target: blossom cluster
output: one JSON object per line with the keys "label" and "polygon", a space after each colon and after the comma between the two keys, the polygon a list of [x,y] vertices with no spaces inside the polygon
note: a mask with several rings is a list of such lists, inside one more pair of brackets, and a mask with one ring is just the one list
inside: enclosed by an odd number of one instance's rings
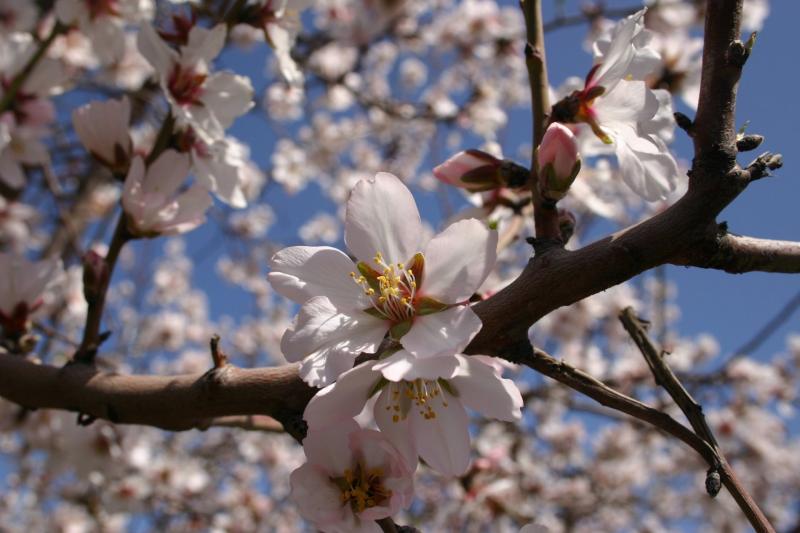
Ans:
{"label": "blossom cluster", "polygon": [[[533,151],[516,133],[516,115],[527,116],[530,107],[523,18],[517,5],[489,0],[418,2],[359,0],[249,0],[245,2],[134,0],[27,2],[0,0],[0,354],[60,367],[73,360],[97,301],[105,301],[96,370],[119,374],[207,375],[209,334],[220,331],[235,365],[249,367],[293,363],[316,394],[302,415],[309,428],[300,447],[274,421],[260,415],[191,421],[204,431],[171,432],[123,425],[0,401],[0,453],[7,472],[0,504],[0,522],[10,530],[125,531],[132,529],[295,532],[303,520],[323,531],[377,531],[386,516],[428,531],[556,531],[677,530],[701,523],[714,530],[739,531],[743,524],[731,497],[698,498],[705,471],[691,450],[564,390],[536,373],[474,353],[469,344],[484,327],[475,306],[513,281],[530,258],[531,198],[557,210],[563,241],[573,249],[590,240],[593,223],[629,225],[660,211],[686,188],[683,165],[669,149],[674,134],[673,107],[698,105],[703,4],[692,0],[656,2],[615,22],[592,10],[585,45],[593,64],[550,90],[549,125],[529,165],[516,162]],[[627,305],[650,317],[673,367],[700,395],[710,424],[741,478],[779,529],[794,528],[799,480],[797,421],[800,340],[793,334],[769,361],[746,354],[724,357],[725,339],[679,333],[677,295],[670,281],[647,275],[549,313],[528,334],[556,357],[644,402],[659,402],[649,370],[614,318]],[[767,0],[745,0],[744,29],[759,30],[769,6]],[[548,61],[559,62],[558,50],[549,48]]]}

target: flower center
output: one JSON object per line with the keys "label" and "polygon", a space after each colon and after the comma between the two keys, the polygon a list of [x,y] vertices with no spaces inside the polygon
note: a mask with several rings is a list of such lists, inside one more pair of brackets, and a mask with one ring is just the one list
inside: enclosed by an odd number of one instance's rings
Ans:
{"label": "flower center", "polygon": [[342,477],[331,478],[341,491],[341,499],[343,504],[349,504],[354,513],[360,513],[369,508],[381,505],[391,497],[392,491],[383,486],[383,470],[379,468],[367,468],[360,459],[353,469],[346,469]]}
{"label": "flower center", "polygon": [[203,86],[208,74],[196,72],[194,70],[185,68],[180,65],[176,65],[171,74],[168,83],[168,88],[170,93],[178,104],[186,106],[191,105],[202,105],[201,97],[203,93]]}
{"label": "flower center", "polygon": [[444,391],[454,394],[451,386],[445,379],[431,380],[418,379],[411,381],[391,382],[387,392],[390,396],[386,411],[392,411],[392,422],[399,422],[406,419],[411,407],[418,409],[421,416],[426,420],[431,420],[437,417],[436,407],[447,408],[449,405],[445,398]]}
{"label": "flower center", "polygon": [[414,317],[418,284],[418,280],[421,275],[423,262],[422,254],[416,254],[409,269],[404,263],[389,264],[385,262],[381,252],[377,252],[374,259],[377,270],[362,262],[357,265],[361,276],[354,272],[350,273],[351,278],[364,289],[364,294],[370,298],[372,307],[369,311],[395,324],[407,322]]}

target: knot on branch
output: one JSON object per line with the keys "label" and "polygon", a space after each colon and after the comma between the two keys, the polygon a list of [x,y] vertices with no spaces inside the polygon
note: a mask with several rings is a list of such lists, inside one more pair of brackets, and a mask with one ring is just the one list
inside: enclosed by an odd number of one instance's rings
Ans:
{"label": "knot on branch", "polygon": [[749,181],[755,181],[762,178],[770,176],[770,171],[780,169],[783,165],[783,159],[781,154],[774,154],[770,152],[765,152],[759,156],[752,162],[748,166],[746,170]]}
{"label": "knot on branch", "polygon": [[706,490],[709,495],[713,498],[717,496],[720,491],[722,486],[721,477],[719,473],[716,468],[710,468],[707,472],[705,483]]}
{"label": "knot on branch", "polygon": [[753,32],[745,43],[737,39],[731,43],[728,50],[727,59],[728,64],[740,69],[744,66],[751,53],[757,37],[757,32]]}
{"label": "knot on branch", "polygon": [[764,138],[762,135],[754,134],[749,134],[747,135],[743,135],[737,139],[736,144],[737,151],[741,152],[745,152],[754,150],[760,146],[764,140]]}

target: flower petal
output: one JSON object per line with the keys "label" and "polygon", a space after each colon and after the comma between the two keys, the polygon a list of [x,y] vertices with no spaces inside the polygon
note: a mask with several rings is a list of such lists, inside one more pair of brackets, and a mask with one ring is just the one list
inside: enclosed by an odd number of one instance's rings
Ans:
{"label": "flower petal", "polygon": [[431,297],[443,303],[452,304],[468,300],[488,276],[496,261],[497,231],[488,229],[485,224],[475,219],[468,219],[453,223],[429,242],[424,251],[425,262],[423,282],[420,291],[421,295]]}
{"label": "flower petal", "polygon": [[482,326],[480,319],[468,306],[457,306],[444,311],[415,317],[411,330],[400,339],[403,347],[418,358],[431,357],[461,352],[478,332]]}
{"label": "flower petal", "polygon": [[204,85],[204,93],[202,100],[206,107],[213,110],[214,115],[224,130],[230,127],[235,119],[247,112],[254,104],[252,100],[254,91],[250,79],[245,76],[236,75],[228,72],[213,73]]}
{"label": "flower petal", "polygon": [[[436,416],[431,418],[426,418],[422,416],[416,406],[412,406],[409,416],[411,430],[420,457],[433,469],[445,476],[458,476],[464,474],[468,468],[470,461],[470,438],[468,430],[469,419],[461,403],[455,398],[444,392],[444,397],[440,396],[432,400]],[[443,406],[445,400],[448,406]]]}
{"label": "flower petal", "polygon": [[456,375],[450,380],[459,393],[459,398],[465,406],[479,412],[487,417],[507,421],[518,421],[521,417],[522,398],[518,389],[512,380],[501,378],[492,367],[472,357],[465,357],[461,355],[456,355],[459,365]]}
{"label": "flower petal", "polygon": [[308,461],[323,468],[331,475],[340,475],[347,469],[351,467],[352,453],[350,442],[350,434],[361,429],[355,421],[351,418],[339,421],[335,428],[328,427],[324,428],[310,427],[305,438],[302,443]]}
{"label": "flower petal", "polygon": [[295,504],[303,517],[317,524],[337,523],[344,521],[344,514],[349,511],[341,505],[341,491],[330,480],[327,473],[323,471],[318,467],[309,463],[305,463],[291,473],[289,481],[291,487],[290,498]]}
{"label": "flower petal", "polygon": [[332,425],[338,425],[343,420],[351,419],[359,414],[367,401],[370,389],[380,377],[379,373],[373,370],[376,361],[369,361],[341,374],[336,382],[324,388],[311,399],[306,408],[303,417],[310,427],[326,427]]}
{"label": "flower petal", "polygon": [[375,352],[386,333],[386,325],[384,321],[360,312],[354,315],[342,314],[324,295],[308,300],[302,307],[292,326],[286,330],[281,341],[281,348],[288,361],[295,361],[303,360],[301,375],[307,383],[316,386],[325,386],[332,382],[343,372],[350,369],[355,358],[362,351]]}
{"label": "flower petal", "polygon": [[374,366],[374,370],[382,373],[383,377],[390,381],[397,382],[404,380],[411,381],[418,379],[436,380],[438,378],[448,379],[455,375],[459,363],[455,356],[442,356],[419,359],[405,350],[401,350],[388,358],[382,360]]}
{"label": "flower petal", "polygon": [[363,310],[371,305],[360,286],[355,283],[350,275],[356,267],[347,255],[335,248],[327,247],[294,246],[282,249],[273,256],[270,261],[271,273],[267,276],[274,289],[280,294],[298,303],[303,303],[315,296],[324,295],[340,310]]}
{"label": "flower petal", "polygon": [[422,230],[419,212],[409,189],[396,176],[381,171],[372,179],[359,181],[353,189],[347,204],[345,231],[345,241],[348,248],[358,259],[372,266],[376,252],[381,252],[386,263],[408,262],[421,248],[420,241]]}

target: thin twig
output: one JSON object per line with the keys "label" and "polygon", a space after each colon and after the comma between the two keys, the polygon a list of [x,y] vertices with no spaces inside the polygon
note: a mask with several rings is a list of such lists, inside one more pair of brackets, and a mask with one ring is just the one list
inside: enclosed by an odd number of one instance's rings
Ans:
{"label": "thin twig", "polygon": [[[710,465],[709,476],[718,474],[754,528],[759,532],[774,533],[774,529],[755,501],[740,482],[724,457],[713,433],[706,421],[700,404],[696,402],[683,386],[665,362],[661,351],[657,349],[649,338],[644,324],[636,315],[633,309],[628,306],[620,315],[620,320],[643,355],[654,376],[656,383],[665,389],[670,395],[689,421],[696,434],[706,442],[714,451],[714,457]],[[709,487],[709,492],[714,496],[717,491]]]}
{"label": "thin twig", "polygon": [[543,201],[538,186],[538,178],[536,170],[536,154],[545,132],[550,111],[548,78],[541,5],[541,0],[521,0],[520,5],[524,15],[526,31],[525,59],[529,77],[532,111],[532,121],[533,139],[531,157],[531,171],[529,185],[533,201],[536,238],[532,243],[535,249],[545,250],[547,245],[554,243],[561,243],[561,234],[558,222],[558,213],[555,205]]}
{"label": "thin twig", "polygon": [[73,358],[74,361],[89,364],[93,363],[99,346],[103,339],[100,333],[101,322],[107,294],[114,268],[122,248],[132,238],[128,231],[125,214],[121,213],[106,256],[103,260],[106,272],[95,296],[89,300],[85,327],[81,343]]}

